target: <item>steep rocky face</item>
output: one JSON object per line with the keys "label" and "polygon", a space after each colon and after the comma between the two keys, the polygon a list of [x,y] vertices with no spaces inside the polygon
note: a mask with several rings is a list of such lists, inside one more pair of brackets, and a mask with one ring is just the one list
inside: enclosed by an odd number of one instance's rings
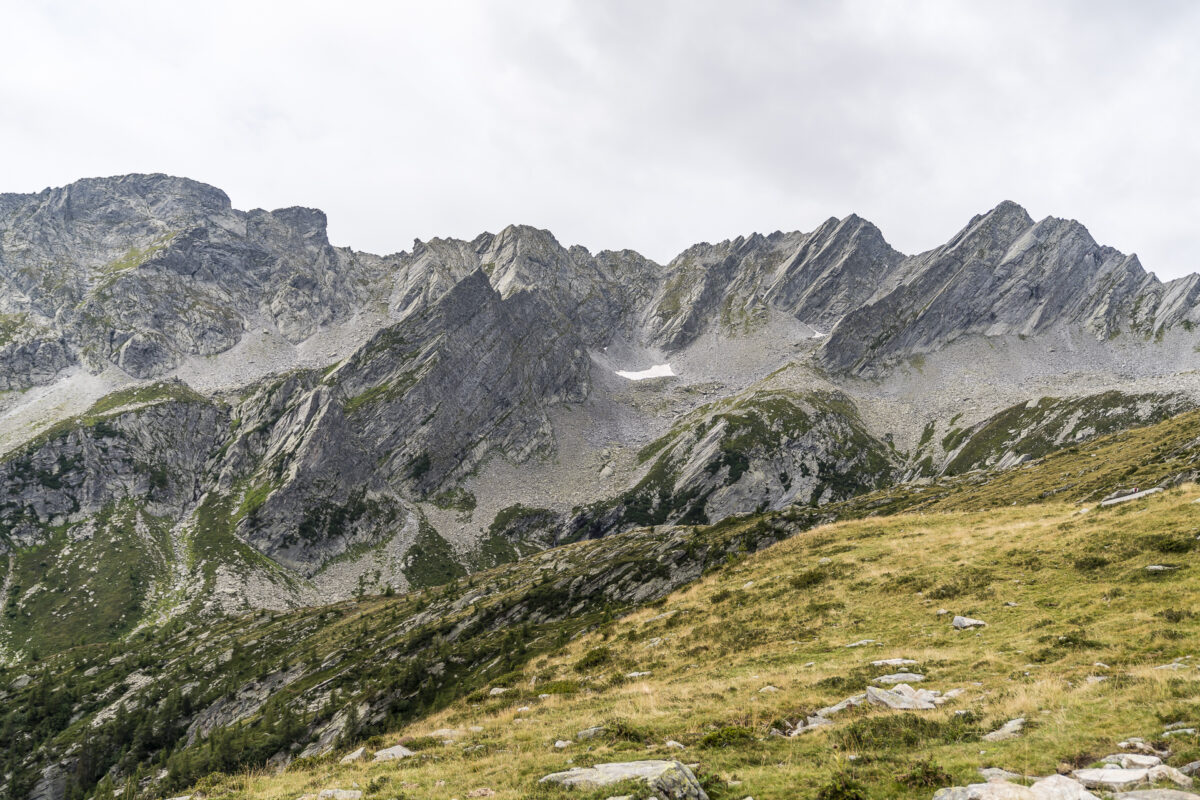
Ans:
{"label": "steep rocky face", "polygon": [[903,256],[889,246],[875,226],[853,215],[841,221],[832,218],[810,233],[775,233],[765,237],[759,234],[714,245],[702,244],[691,247],[671,262],[664,280],[646,312],[647,335],[652,342],[668,349],[680,348],[714,325],[727,333],[751,328],[770,309],[776,309],[824,333],[843,315],[868,299],[900,262]]}
{"label": "steep rocky face", "polygon": [[1174,325],[1196,322],[1197,285],[1194,277],[1164,285],[1143,270],[1137,258],[1097,244],[1078,221],[1049,218],[1035,223],[1019,205],[1007,202],[976,218],[946,245],[907,260],[896,269],[899,283],[847,314],[834,329],[820,355],[825,366],[839,370],[876,372],[903,358],[935,351],[964,336],[1032,336],[1058,328],[1077,326],[1104,340],[1127,330],[1143,336],[1154,335]]}
{"label": "steep rocky face", "polygon": [[165,383],[116,395],[82,418],[66,422],[0,462],[0,544],[27,546],[41,543],[49,530],[71,518],[87,518],[122,500],[134,499],[159,513],[177,513],[202,493],[207,462],[225,435],[228,424],[227,410],[180,385]]}
{"label": "steep rocky face", "polygon": [[564,248],[549,232],[526,226],[509,226],[496,235],[484,233],[471,242],[441,239],[416,243],[411,254],[398,259],[390,308],[401,319],[424,308],[476,271],[481,271],[504,300],[524,291],[538,295],[554,317],[568,320],[576,335],[588,346],[604,346],[617,332],[632,337],[635,312],[646,302],[657,280],[660,267],[632,251],[590,253],[583,247]]}
{"label": "steep rocky face", "polygon": [[780,508],[795,504],[818,506],[886,485],[893,477],[898,459],[888,446],[868,432],[849,396],[834,392],[807,392],[762,389],[704,406],[679,420],[669,433],[644,448],[638,458],[650,466],[636,484],[613,499],[584,508],[565,524],[567,538],[594,537],[640,525],[703,524],[733,515]]}
{"label": "steep rocky face", "polygon": [[90,179],[32,195],[7,195],[0,209],[0,290],[9,328],[18,322],[28,333],[0,345],[0,363],[10,366],[5,379],[13,389],[46,383],[65,367],[79,360],[94,371],[111,362],[134,377],[147,378],[168,372],[187,355],[212,355],[234,346],[246,328],[263,324],[294,343],[312,334],[319,326],[343,315],[370,297],[373,281],[385,267],[381,259],[329,246],[322,212],[297,208],[268,211],[234,211],[224,192],[192,181],[160,175],[131,175],[118,178]]}

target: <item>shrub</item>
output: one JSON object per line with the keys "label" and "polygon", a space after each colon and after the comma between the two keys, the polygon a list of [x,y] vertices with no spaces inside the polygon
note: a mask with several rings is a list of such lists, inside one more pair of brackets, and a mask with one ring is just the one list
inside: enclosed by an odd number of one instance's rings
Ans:
{"label": "shrub", "polygon": [[1074,563],[1075,569],[1082,571],[1096,571],[1106,566],[1110,563],[1106,558],[1096,555],[1088,555],[1077,559]]}
{"label": "shrub", "polygon": [[799,590],[809,589],[819,585],[828,579],[829,575],[827,571],[819,568],[815,568],[800,572],[790,578],[790,583],[793,588]]}
{"label": "shrub", "polygon": [[699,742],[699,746],[706,748],[721,748],[747,744],[756,740],[754,732],[750,729],[738,726],[724,726],[705,735]]}
{"label": "shrub", "polygon": [[862,718],[834,732],[834,737],[846,749],[891,749],[899,747],[915,747],[928,743],[952,744],[977,740],[983,733],[977,715],[970,712],[943,720],[932,719],[912,713],[893,714]]}
{"label": "shrub", "polygon": [[816,800],[868,800],[868,794],[865,786],[848,773],[839,773],[819,789],[816,796]]}
{"label": "shrub", "polygon": [[946,786],[952,784],[952,778],[941,766],[931,759],[925,759],[913,763],[907,771],[899,774],[896,778],[897,782],[911,788],[934,787]]}
{"label": "shrub", "polygon": [[582,673],[610,662],[612,658],[612,653],[608,647],[602,646],[590,650],[585,653],[575,665],[575,670]]}

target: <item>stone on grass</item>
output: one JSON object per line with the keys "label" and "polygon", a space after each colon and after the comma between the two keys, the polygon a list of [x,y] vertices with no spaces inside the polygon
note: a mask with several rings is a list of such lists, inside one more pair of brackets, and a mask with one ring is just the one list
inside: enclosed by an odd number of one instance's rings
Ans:
{"label": "stone on grass", "polygon": [[414,756],[415,752],[401,745],[396,746],[375,752],[373,760],[377,762],[392,761]]}
{"label": "stone on grass", "polygon": [[665,743],[665,747],[669,749],[680,750],[685,749],[685,745],[677,741],[673,740],[667,740]]}
{"label": "stone on grass", "polygon": [[865,693],[854,695],[832,706],[825,707],[820,709],[816,712],[817,716],[825,717],[836,714],[849,708],[860,705],[867,701],[867,695]]}
{"label": "stone on grass", "polygon": [[328,789],[320,792],[317,796],[320,800],[360,800],[363,796],[362,791],[356,790],[332,789]]}
{"label": "stone on grass", "polygon": [[983,741],[994,742],[1005,741],[1019,736],[1023,730],[1026,722],[1025,718],[1014,718],[1006,723],[998,729],[987,734],[982,737]]}
{"label": "stone on grass", "polygon": [[890,658],[888,659],[877,660],[871,662],[871,666],[879,667],[890,666],[907,666],[914,665],[918,663],[916,660],[908,658]]}
{"label": "stone on grass", "polygon": [[1041,800],[1098,800],[1098,798],[1078,782],[1063,775],[1052,775],[1035,782],[1030,787],[1030,791]]}
{"label": "stone on grass", "polygon": [[604,733],[606,729],[602,726],[593,726],[580,731],[576,735],[576,739],[582,741],[594,738]]}
{"label": "stone on grass", "polygon": [[891,684],[920,682],[925,680],[925,676],[921,674],[908,672],[900,672],[880,676],[875,679],[876,683]]}
{"label": "stone on grass", "polygon": [[1147,769],[1103,768],[1076,769],[1071,775],[1087,788],[1113,792],[1130,790],[1149,782]]}
{"label": "stone on grass", "polygon": [[344,765],[353,763],[357,761],[362,760],[365,756],[365,747],[361,747],[356,750],[348,754],[340,759],[339,763]]}
{"label": "stone on grass", "polygon": [[1162,763],[1158,756],[1138,753],[1120,753],[1107,756],[1100,760],[1104,763],[1115,764],[1123,768],[1130,769],[1144,768],[1148,769]]}
{"label": "stone on grass", "polygon": [[538,782],[556,784],[570,788],[574,787],[593,789],[629,780],[636,780],[645,783],[653,792],[671,800],[709,800],[707,795],[689,768],[678,761],[648,760],[646,761],[604,763],[585,768],[575,768],[545,776]]}
{"label": "stone on grass", "polygon": [[1200,800],[1200,795],[1189,792],[1171,789],[1149,789],[1129,792],[1121,792],[1112,796],[1116,800]]}
{"label": "stone on grass", "polygon": [[899,684],[892,690],[879,689],[875,687],[867,687],[866,694],[866,699],[868,703],[898,710],[928,710],[936,708],[931,692],[925,694],[930,696],[922,696],[906,684]]}
{"label": "stone on grass", "polygon": [[780,691],[778,688],[772,685],[768,685],[763,687],[758,691],[761,693],[774,693]]}
{"label": "stone on grass", "polygon": [[853,648],[872,645],[873,644],[880,644],[876,640],[870,639],[862,639],[845,645],[846,648]]}
{"label": "stone on grass", "polygon": [[1167,782],[1171,782],[1180,787],[1190,789],[1193,785],[1193,779],[1175,768],[1164,764],[1159,764],[1149,769],[1148,778],[1152,783]]}
{"label": "stone on grass", "polygon": [[553,746],[557,749],[564,749],[570,746],[571,742],[564,740],[556,740]]}
{"label": "stone on grass", "polygon": [[958,630],[962,630],[984,627],[988,624],[981,620],[971,618],[959,615],[955,615],[952,620],[952,626]]}

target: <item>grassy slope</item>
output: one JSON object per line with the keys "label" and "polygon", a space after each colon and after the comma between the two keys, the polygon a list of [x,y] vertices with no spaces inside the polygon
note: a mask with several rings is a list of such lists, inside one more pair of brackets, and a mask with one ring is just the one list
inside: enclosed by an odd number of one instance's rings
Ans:
{"label": "grassy slope", "polygon": [[[809,797],[836,772],[849,768],[879,797],[929,797],[933,789],[904,787],[894,777],[920,757],[931,756],[959,783],[974,780],[976,767],[995,766],[1047,775],[1062,761],[1083,765],[1115,749],[1116,741],[1135,734],[1154,739],[1164,721],[1200,721],[1197,670],[1155,670],[1157,666],[1190,656],[1200,645],[1200,625],[1193,614],[1200,578],[1191,555],[1200,521],[1196,487],[1188,486],[1142,502],[1079,515],[1073,505],[1051,504],[986,512],[901,515],[839,523],[810,531],[719,571],[651,608],[608,624],[526,667],[523,680],[529,691],[472,704],[463,701],[376,744],[387,745],[443,727],[484,727],[465,741],[487,747],[466,755],[459,746],[432,747],[408,764],[340,767],[331,762],[304,765],[277,776],[245,774],[207,784],[210,795],[281,799],[329,786],[374,786],[367,797],[392,797],[408,783],[415,797],[450,798],[484,785],[509,798],[558,795],[557,790],[535,790],[536,779],[547,772],[596,761],[665,756],[667,738],[689,745],[681,758],[699,763],[713,797]],[[915,657],[930,689],[967,688],[967,694],[942,709],[919,715],[935,722],[923,731],[913,715],[873,711],[847,713],[834,728],[787,740],[765,736],[774,719],[798,716],[862,690],[869,680],[892,669],[869,667],[871,659]],[[555,749],[552,743],[583,728],[621,718],[634,735]],[[1032,721],[1025,737],[1001,744],[981,743],[977,737],[1017,715]],[[703,736],[725,726],[745,727],[754,738],[725,748],[703,746]],[[939,607],[990,621],[982,632],[954,632]],[[576,681],[582,690],[540,702],[528,696],[551,681]],[[1200,755],[1200,740],[1184,737],[1173,740],[1180,760]],[[581,671],[577,664],[599,646],[608,648],[609,660]],[[1179,569],[1154,577],[1144,566],[1166,563]],[[865,638],[880,640],[879,646],[846,649],[845,644]],[[970,711],[964,723],[950,724],[957,710]],[[649,670],[650,676],[626,681],[625,673]]]}

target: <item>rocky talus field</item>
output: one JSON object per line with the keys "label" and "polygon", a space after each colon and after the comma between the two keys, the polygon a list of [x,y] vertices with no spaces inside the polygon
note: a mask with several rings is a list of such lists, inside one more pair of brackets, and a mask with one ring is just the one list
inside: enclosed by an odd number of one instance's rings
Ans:
{"label": "rocky talus field", "polygon": [[331,244],[317,209],[236,210],[220,189],[165,175],[124,175],[0,200],[0,799],[267,798],[661,798],[1187,799],[1200,764],[1200,592],[1194,565],[1200,534],[1200,276],[1165,283],[1070,220],[1034,219],[1010,201],[974,218],[945,244],[919,255],[898,253],[873,224],[853,215],[806,232],[760,234],[692,246],[664,265],[627,250],[594,253],[524,225],[378,256]]}

